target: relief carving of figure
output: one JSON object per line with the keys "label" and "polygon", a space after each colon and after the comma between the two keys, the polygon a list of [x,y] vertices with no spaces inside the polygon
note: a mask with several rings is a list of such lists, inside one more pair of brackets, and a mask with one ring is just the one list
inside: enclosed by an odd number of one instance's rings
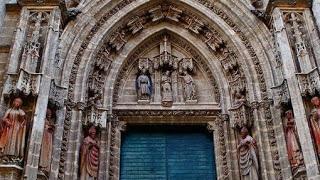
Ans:
{"label": "relief carving of figure", "polygon": [[142,71],[140,75],[138,77],[136,83],[138,94],[138,100],[149,100],[151,96],[152,90],[152,84],[150,79],[147,75],[146,69],[142,69]]}
{"label": "relief carving of figure", "polygon": [[320,158],[320,124],[319,120],[320,110],[320,101],[318,97],[314,97],[311,99],[311,103],[314,105],[314,109],[311,111],[310,122],[310,128],[312,132],[316,149],[318,155]]}
{"label": "relief carving of figure", "polygon": [[285,114],[285,136],[287,144],[288,155],[291,166],[294,174],[296,173],[299,168],[303,166],[304,162],[303,161],[303,157],[302,152],[300,148],[299,142],[297,137],[298,137],[296,133],[295,122],[292,110],[288,110]]}
{"label": "relief carving of figure", "polygon": [[0,141],[0,150],[3,155],[11,155],[16,157],[23,158],[24,156],[25,139],[26,133],[26,120],[25,113],[21,108],[21,106],[23,102],[21,98],[15,98],[14,100],[11,108],[7,110],[1,122]]}
{"label": "relief carving of figure", "polygon": [[162,76],[161,78],[161,82],[162,98],[162,102],[171,102],[173,101],[172,96],[172,91],[171,82],[170,71],[167,70]]}
{"label": "relief carving of figure", "polygon": [[46,173],[50,172],[50,166],[52,157],[53,141],[53,135],[55,127],[54,126],[54,121],[52,117],[52,113],[51,109],[47,109],[47,111],[45,121],[44,130],[43,134],[42,145],[41,149],[39,166],[42,171]]}
{"label": "relief carving of figure", "polygon": [[238,146],[239,158],[240,170],[242,178],[240,179],[247,180],[255,180],[259,179],[258,173],[259,167],[258,163],[257,150],[256,142],[254,138],[249,135],[248,130],[245,126],[241,130],[240,134],[241,138]]}
{"label": "relief carving of figure", "polygon": [[184,71],[182,76],[181,77],[183,78],[184,82],[184,96],[186,101],[191,100],[196,100],[196,89],[192,76],[186,71]]}
{"label": "relief carving of figure", "polygon": [[96,137],[97,131],[95,126],[91,126],[89,129],[88,136],[84,138],[81,148],[80,165],[80,179],[83,180],[92,180],[97,179],[99,162],[99,150],[100,148],[96,139]]}

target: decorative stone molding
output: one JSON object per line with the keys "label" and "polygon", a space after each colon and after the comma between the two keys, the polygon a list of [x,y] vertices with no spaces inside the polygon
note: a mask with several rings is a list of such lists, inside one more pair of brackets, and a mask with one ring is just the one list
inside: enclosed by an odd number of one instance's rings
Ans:
{"label": "decorative stone molding", "polygon": [[252,126],[253,122],[250,110],[250,107],[248,106],[244,103],[243,103],[238,106],[230,109],[229,108],[231,124],[233,128],[237,128],[242,129],[240,128],[245,127],[249,128]]}
{"label": "decorative stone molding", "polygon": [[114,113],[118,116],[216,116],[219,111],[220,113],[220,110],[113,110],[115,111]]}
{"label": "decorative stone molding", "polygon": [[280,156],[279,155],[278,146],[275,133],[274,126],[271,109],[270,107],[272,103],[271,101],[266,100],[261,102],[260,101],[259,106],[261,111],[264,116],[264,118],[266,122],[267,131],[268,135],[268,139],[271,151],[272,161],[273,159],[273,165],[276,175],[279,179],[282,179],[281,176]]}
{"label": "decorative stone molding", "polygon": [[63,108],[65,100],[66,100],[67,96],[67,88],[56,85],[56,84],[54,80],[51,81],[49,96],[49,101],[59,108],[59,109]]}
{"label": "decorative stone molding", "polygon": [[283,80],[281,84],[277,86],[272,87],[273,94],[274,96],[274,104],[278,106],[282,104],[286,104],[289,103],[290,97],[291,99],[289,92],[287,82],[286,80]]}
{"label": "decorative stone molding", "polygon": [[42,74],[38,73],[30,73],[23,69],[20,70],[19,74],[8,74],[8,76],[4,86],[3,94],[7,95],[18,92],[21,92],[27,95],[31,94],[35,96],[38,95],[40,87],[41,77],[42,79]]}
{"label": "decorative stone molding", "polygon": [[106,127],[107,115],[107,110],[109,110],[105,108],[101,108],[94,106],[92,106],[88,108],[87,113],[88,114],[86,119],[85,122],[82,123],[85,124],[91,123],[101,127],[104,128]]}
{"label": "decorative stone molding", "polygon": [[225,121],[228,121],[228,116],[219,114],[221,115],[216,119],[215,124],[217,131],[217,133],[215,133],[215,135],[219,136],[214,139],[218,140],[219,146],[219,155],[218,155],[221,162],[221,171],[222,171],[220,175],[221,175],[222,179],[226,179],[224,180],[230,179],[230,171],[228,166],[227,155],[227,150],[225,132],[225,125],[224,127]]}
{"label": "decorative stone molding", "polygon": [[319,73],[317,68],[315,68],[308,73],[296,73],[296,74],[299,84],[301,95],[304,96],[310,95],[313,96],[317,93],[315,92],[320,92],[320,84]]}
{"label": "decorative stone molding", "polygon": [[126,130],[126,123],[122,121],[114,120],[113,120],[109,123],[111,123],[110,146],[110,156],[109,163],[110,161],[108,173],[109,173],[109,179],[112,180],[119,180],[120,172],[120,156],[121,136],[121,132]]}
{"label": "decorative stone molding", "polygon": [[160,5],[154,8],[149,10],[148,12],[151,13],[152,21],[154,22],[165,18],[178,22],[180,18],[183,11],[179,9],[172,5],[163,4],[165,5]]}
{"label": "decorative stone molding", "polygon": [[287,34],[290,41],[290,44],[292,48],[295,55],[296,66],[296,71],[298,72],[305,73],[309,71],[313,68],[313,62],[314,58],[310,44],[310,41],[305,21],[304,14],[303,12],[285,11],[283,13],[283,17],[286,28]]}

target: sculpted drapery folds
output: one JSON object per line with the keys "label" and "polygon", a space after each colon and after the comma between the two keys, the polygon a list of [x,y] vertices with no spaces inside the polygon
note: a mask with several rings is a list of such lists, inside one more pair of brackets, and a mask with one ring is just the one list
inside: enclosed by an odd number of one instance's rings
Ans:
{"label": "sculpted drapery folds", "polygon": [[151,87],[152,87],[150,78],[147,75],[146,69],[142,69],[142,71],[140,75],[138,76],[136,84],[137,86],[138,96],[138,100],[149,100],[151,95],[152,90]]}
{"label": "sculpted drapery folds", "polygon": [[173,101],[172,96],[171,77],[170,73],[171,74],[169,70],[168,70],[164,73],[163,74],[161,78],[161,82],[162,98],[162,102],[166,103],[167,102],[171,102]]}
{"label": "sculpted drapery folds", "polygon": [[298,137],[296,133],[295,122],[292,110],[288,110],[285,114],[285,136],[287,144],[288,155],[289,159],[293,172],[294,173],[296,173],[299,168],[303,166],[304,162],[303,161],[303,157],[301,149],[299,143],[297,136]]}
{"label": "sculpted drapery folds", "polygon": [[311,103],[314,105],[314,109],[312,109],[310,119],[310,124],[311,128],[310,128],[312,132],[316,149],[318,156],[320,156],[320,124],[319,120],[320,116],[320,99],[318,97],[314,97],[311,99]]}
{"label": "sculpted drapery folds", "polygon": [[12,107],[7,110],[1,122],[0,148],[2,154],[5,155],[11,155],[16,157],[23,158],[24,156],[25,139],[26,133],[26,122],[25,113],[21,108],[21,106],[23,102],[21,98],[15,98]]}
{"label": "sculpted drapery folds", "polygon": [[255,139],[248,134],[248,129],[244,126],[241,130],[240,134],[241,138],[238,146],[239,158],[240,169],[241,175],[243,180],[255,180],[259,179],[258,171],[259,169],[257,153],[257,148]]}
{"label": "sculpted drapery folds", "polygon": [[98,172],[99,158],[99,150],[100,148],[96,139],[96,137],[97,131],[95,126],[91,126],[89,129],[88,136],[84,138],[81,148],[80,165],[80,179],[83,180],[90,180],[97,179]]}
{"label": "sculpted drapery folds", "polygon": [[45,122],[44,130],[43,134],[42,145],[41,149],[39,166],[41,170],[47,173],[50,171],[50,165],[52,157],[53,138],[54,128],[54,123],[52,117],[52,113],[51,109],[47,109],[46,117]]}
{"label": "sculpted drapery folds", "polygon": [[181,77],[183,78],[184,82],[184,96],[186,101],[191,100],[196,100],[196,89],[193,78],[192,77],[187,71],[184,71],[182,76]]}

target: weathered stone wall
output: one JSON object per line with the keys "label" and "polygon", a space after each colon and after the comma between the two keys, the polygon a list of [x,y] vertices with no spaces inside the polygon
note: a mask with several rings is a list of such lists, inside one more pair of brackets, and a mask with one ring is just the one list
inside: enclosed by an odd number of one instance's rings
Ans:
{"label": "weathered stone wall", "polygon": [[[17,27],[17,23],[20,17],[20,13],[19,9],[13,8],[7,9],[3,8],[2,10],[3,16],[3,21],[1,25],[0,23],[0,88],[0,92],[2,91],[3,83],[5,76],[6,69],[8,65],[10,48],[12,47],[13,40]],[[1,21],[1,16],[0,19]]]}

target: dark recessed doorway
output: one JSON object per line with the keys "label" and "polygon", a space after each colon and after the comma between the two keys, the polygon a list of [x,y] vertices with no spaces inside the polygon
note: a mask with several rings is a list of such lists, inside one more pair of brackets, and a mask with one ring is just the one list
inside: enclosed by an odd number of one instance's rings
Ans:
{"label": "dark recessed doorway", "polygon": [[120,179],[123,180],[201,180],[211,180],[216,179],[216,171],[214,157],[213,139],[211,134],[207,132],[205,127],[183,126],[129,126],[127,132],[123,134],[122,138],[121,155],[121,168]]}

